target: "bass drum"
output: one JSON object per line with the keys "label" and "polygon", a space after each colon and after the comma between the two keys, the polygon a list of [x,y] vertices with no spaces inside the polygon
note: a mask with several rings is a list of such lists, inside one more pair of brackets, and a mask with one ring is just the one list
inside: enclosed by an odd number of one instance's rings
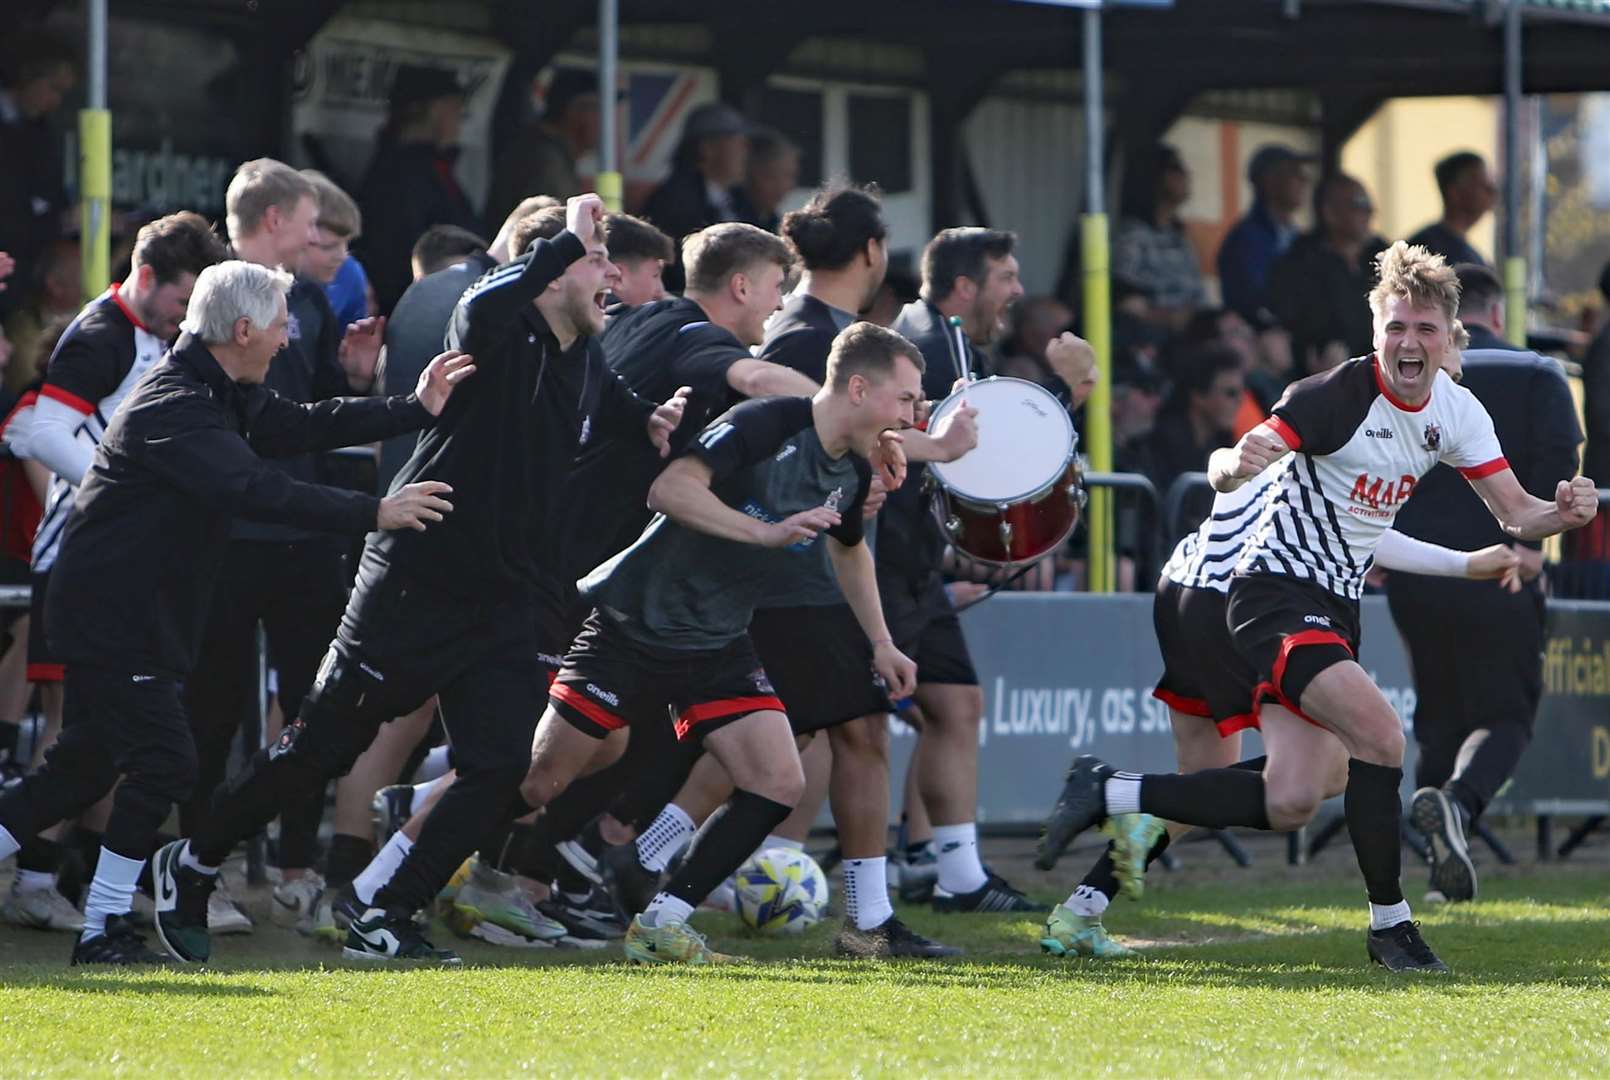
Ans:
{"label": "bass drum", "polygon": [[960,555],[991,567],[1012,570],[1032,565],[1058,549],[1077,526],[1085,500],[1075,431],[1067,409],[1052,393],[1035,383],[1010,377],[993,377],[970,384],[954,392],[931,411],[929,431],[965,403],[978,409],[978,446],[954,462],[929,464],[928,472],[934,484],[933,507],[945,537]]}

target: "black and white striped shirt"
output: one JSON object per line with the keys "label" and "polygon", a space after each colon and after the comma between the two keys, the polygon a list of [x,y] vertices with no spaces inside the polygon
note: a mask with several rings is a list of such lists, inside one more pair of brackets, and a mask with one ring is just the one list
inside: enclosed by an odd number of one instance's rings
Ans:
{"label": "black and white striped shirt", "polygon": [[1468,479],[1480,479],[1508,468],[1490,418],[1476,397],[1439,370],[1429,399],[1415,407],[1395,398],[1381,379],[1374,357],[1363,357],[1291,385],[1266,424],[1295,452],[1278,463],[1279,481],[1261,505],[1254,532],[1236,567],[1237,573],[1287,576],[1312,582],[1346,599],[1358,600],[1378,542],[1421,478],[1440,462],[1453,466]]}

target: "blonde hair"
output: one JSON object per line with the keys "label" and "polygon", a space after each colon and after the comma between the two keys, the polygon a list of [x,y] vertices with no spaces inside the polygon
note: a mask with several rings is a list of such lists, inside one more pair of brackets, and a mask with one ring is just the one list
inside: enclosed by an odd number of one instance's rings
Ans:
{"label": "blonde hair", "polygon": [[1377,256],[1378,281],[1369,294],[1369,302],[1373,313],[1379,317],[1392,297],[1404,298],[1417,308],[1435,307],[1443,312],[1451,327],[1457,319],[1460,296],[1460,285],[1454,269],[1440,256],[1419,245],[1410,245],[1400,239]]}
{"label": "blonde hair", "polygon": [[277,206],[286,214],[293,213],[302,198],[311,198],[317,205],[318,197],[312,182],[290,166],[271,158],[259,158],[242,163],[237,169],[226,190],[226,220],[229,234],[232,240],[255,234],[270,206]]}
{"label": "blonde hair", "polygon": [[318,225],[341,237],[351,239],[361,234],[362,228],[361,212],[351,197],[325,174],[315,169],[302,169],[300,174],[312,183],[318,207]]}

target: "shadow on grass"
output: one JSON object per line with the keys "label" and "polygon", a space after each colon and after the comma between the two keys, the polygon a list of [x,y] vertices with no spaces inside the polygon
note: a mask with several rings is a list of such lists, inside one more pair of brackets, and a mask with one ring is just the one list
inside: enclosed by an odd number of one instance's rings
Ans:
{"label": "shadow on grass", "polygon": [[7,990],[40,989],[85,995],[130,996],[253,998],[277,996],[277,992],[263,987],[182,977],[164,978],[129,977],[116,972],[69,970],[58,973],[8,973],[5,981]]}

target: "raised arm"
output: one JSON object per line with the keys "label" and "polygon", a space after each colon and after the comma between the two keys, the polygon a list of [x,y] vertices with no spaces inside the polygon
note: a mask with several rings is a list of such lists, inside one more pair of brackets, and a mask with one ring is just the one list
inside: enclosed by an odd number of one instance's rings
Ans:
{"label": "raised arm", "polygon": [[1213,452],[1209,460],[1208,473],[1209,481],[1214,490],[1223,493],[1234,491],[1293,450],[1275,423],[1266,422],[1248,431],[1233,447],[1223,447]]}
{"label": "raised arm", "polygon": [[1522,486],[1512,470],[1506,467],[1489,475],[1469,478],[1471,484],[1505,532],[1519,540],[1538,540],[1586,525],[1596,516],[1598,508],[1597,490],[1592,479],[1584,477],[1558,481],[1553,503],[1533,497]]}

